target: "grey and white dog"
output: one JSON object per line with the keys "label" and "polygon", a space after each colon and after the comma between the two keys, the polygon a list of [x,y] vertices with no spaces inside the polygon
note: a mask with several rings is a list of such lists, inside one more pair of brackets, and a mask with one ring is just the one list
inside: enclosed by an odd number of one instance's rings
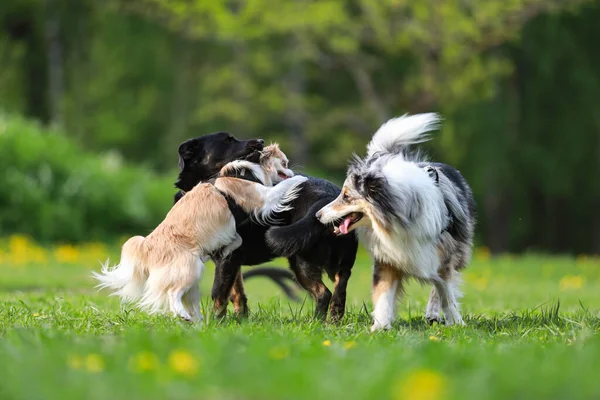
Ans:
{"label": "grey and white dog", "polygon": [[471,189],[458,170],[446,164],[429,162],[417,151],[410,151],[410,145],[428,140],[426,133],[438,128],[441,119],[435,112],[395,118],[382,125],[372,138],[365,159],[355,156],[351,164],[341,193],[338,198],[317,212],[316,217],[324,224],[331,224],[335,234],[344,235],[356,228],[374,257],[373,287],[374,323],[370,330],[389,329],[393,321],[397,296],[402,293],[402,285],[405,278],[412,277],[433,285],[426,311],[426,318],[431,322],[440,321],[440,307],[444,313],[446,324],[464,324],[459,311],[459,272],[470,261],[475,222],[475,204]]}

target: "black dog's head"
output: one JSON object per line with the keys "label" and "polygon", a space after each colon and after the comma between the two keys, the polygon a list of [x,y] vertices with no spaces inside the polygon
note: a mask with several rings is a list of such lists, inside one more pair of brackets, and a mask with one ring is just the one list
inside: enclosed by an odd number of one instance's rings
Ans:
{"label": "black dog's head", "polygon": [[189,191],[199,182],[208,180],[217,174],[224,165],[234,160],[251,158],[254,156],[259,158],[259,152],[264,148],[264,141],[261,139],[256,139],[243,141],[238,139],[226,132],[219,132],[188,140],[180,145],[178,150],[179,156],[179,178],[175,184],[176,187],[184,191]]}

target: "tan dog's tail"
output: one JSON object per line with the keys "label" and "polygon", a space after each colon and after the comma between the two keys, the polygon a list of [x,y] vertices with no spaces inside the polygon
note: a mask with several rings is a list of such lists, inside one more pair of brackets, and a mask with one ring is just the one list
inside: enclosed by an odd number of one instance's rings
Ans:
{"label": "tan dog's tail", "polygon": [[93,276],[100,282],[96,287],[101,288],[107,288],[112,290],[114,295],[120,296],[123,300],[128,302],[140,299],[144,293],[144,287],[148,276],[144,268],[145,238],[141,236],[133,236],[122,246],[121,259],[119,264],[111,268],[108,261],[102,265],[101,273],[93,272]]}

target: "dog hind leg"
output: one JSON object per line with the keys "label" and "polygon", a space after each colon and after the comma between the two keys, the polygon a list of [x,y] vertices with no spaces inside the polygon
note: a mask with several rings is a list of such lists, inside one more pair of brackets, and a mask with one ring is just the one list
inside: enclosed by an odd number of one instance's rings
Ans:
{"label": "dog hind leg", "polygon": [[292,257],[289,259],[290,267],[295,274],[297,280],[303,288],[310,292],[316,303],[314,318],[323,320],[326,318],[332,296],[331,292],[325,285],[322,280],[322,272],[320,268],[316,268],[311,264],[297,257]]}
{"label": "dog hind leg", "polygon": [[191,316],[192,320],[195,322],[202,320],[203,317],[200,308],[200,292],[198,284],[201,279],[203,272],[205,267],[201,257],[196,260],[196,281],[187,292],[183,295],[182,300],[184,305],[188,311]]}
{"label": "dog hind leg", "polygon": [[440,308],[440,299],[438,294],[434,286],[431,290],[426,310],[426,318],[430,325],[436,322],[441,323]]}
{"label": "dog hind leg", "polygon": [[191,288],[183,295],[182,300],[184,305],[188,311],[191,317],[192,321],[197,322],[203,319],[203,316],[200,309],[200,292],[199,287],[196,285]]}
{"label": "dog hind leg", "polygon": [[188,288],[177,288],[175,289],[169,289],[168,294],[169,301],[170,305],[170,309],[173,314],[182,318],[187,321],[192,321],[192,317],[186,309],[182,301],[182,299]]}
{"label": "dog hind leg", "polygon": [[458,307],[458,299],[459,293],[457,289],[455,279],[452,279],[452,275],[447,278],[438,278],[433,282],[440,299],[441,307],[444,313],[445,320],[447,325],[452,325],[456,324],[460,325],[464,325],[464,322],[460,314]]}

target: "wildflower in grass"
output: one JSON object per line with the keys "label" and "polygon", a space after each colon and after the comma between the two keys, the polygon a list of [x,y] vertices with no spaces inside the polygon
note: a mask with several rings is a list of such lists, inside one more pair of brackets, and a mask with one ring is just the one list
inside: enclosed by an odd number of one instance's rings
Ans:
{"label": "wildflower in grass", "polygon": [[484,261],[489,261],[491,257],[491,252],[489,248],[485,246],[480,246],[482,247],[478,247],[475,251],[475,257],[477,260]]}
{"label": "wildflower in grass", "polygon": [[143,372],[152,371],[158,369],[160,362],[158,357],[154,354],[150,352],[141,352],[131,358],[129,364],[131,369],[137,372]]}
{"label": "wildflower in grass", "polygon": [[81,369],[83,364],[82,359],[79,355],[75,354],[73,354],[69,356],[67,360],[67,364],[69,368],[74,369],[76,370]]}
{"label": "wildflower in grass", "polygon": [[354,341],[349,341],[344,343],[343,348],[347,350],[351,349],[355,347],[357,343]]}
{"label": "wildflower in grass", "polygon": [[33,313],[33,317],[39,317],[39,313]]}
{"label": "wildflower in grass", "polygon": [[32,241],[27,236],[15,234],[9,237],[9,248],[11,252],[26,252],[32,244]]}
{"label": "wildflower in grass", "polygon": [[101,356],[97,354],[92,353],[87,356],[85,362],[85,367],[88,372],[94,373],[98,373],[103,371],[104,369],[104,362]]}
{"label": "wildflower in grass", "polygon": [[169,356],[168,361],[169,367],[174,371],[179,374],[184,375],[189,377],[194,376],[198,373],[199,369],[199,363],[197,359],[192,355],[188,352],[184,350],[177,350],[172,352]]}
{"label": "wildflower in grass", "polygon": [[559,287],[561,291],[574,290],[580,289],[583,285],[584,284],[584,280],[582,276],[578,275],[567,275],[561,279],[559,283]]}
{"label": "wildflower in grass", "polygon": [[323,346],[328,347],[330,347],[332,342],[330,341],[332,340],[326,340],[322,342]]}
{"label": "wildflower in grass", "polygon": [[22,235],[14,235],[10,236],[8,245],[9,263],[16,265],[21,265],[30,262],[30,249],[34,248],[35,246],[31,240],[27,237]]}
{"label": "wildflower in grass", "polygon": [[78,249],[71,245],[61,245],[54,250],[54,257],[58,262],[65,263],[77,263],[79,260],[79,253]]}
{"label": "wildflower in grass", "polygon": [[274,347],[269,350],[269,357],[273,359],[278,360],[284,359],[289,357],[290,353],[289,349],[286,347]]}
{"label": "wildflower in grass", "polygon": [[431,336],[430,335],[429,340],[435,342],[439,342],[442,340],[439,337],[435,336]]}
{"label": "wildflower in grass", "polygon": [[421,369],[411,373],[403,379],[394,387],[392,398],[399,400],[437,400],[445,397],[445,390],[447,386],[447,381],[445,377],[438,372],[426,369]]}

